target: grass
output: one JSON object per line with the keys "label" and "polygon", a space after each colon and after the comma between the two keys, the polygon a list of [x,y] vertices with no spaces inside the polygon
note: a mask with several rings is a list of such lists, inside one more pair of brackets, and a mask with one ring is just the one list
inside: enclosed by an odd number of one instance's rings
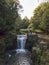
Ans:
{"label": "grass", "polygon": [[44,32],[43,31],[39,29],[35,29],[34,32],[40,33]]}
{"label": "grass", "polygon": [[20,32],[23,33],[28,33],[29,31],[29,29],[20,29]]}

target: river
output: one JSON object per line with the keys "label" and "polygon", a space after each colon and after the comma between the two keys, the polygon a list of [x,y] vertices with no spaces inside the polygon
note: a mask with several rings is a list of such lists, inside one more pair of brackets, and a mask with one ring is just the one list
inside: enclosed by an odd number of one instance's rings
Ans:
{"label": "river", "polygon": [[17,38],[17,42],[18,48],[16,50],[10,51],[9,55],[8,53],[8,58],[9,56],[7,63],[6,61],[6,65],[32,65],[31,54],[26,48],[25,50],[25,45],[27,37],[26,35],[18,35]]}

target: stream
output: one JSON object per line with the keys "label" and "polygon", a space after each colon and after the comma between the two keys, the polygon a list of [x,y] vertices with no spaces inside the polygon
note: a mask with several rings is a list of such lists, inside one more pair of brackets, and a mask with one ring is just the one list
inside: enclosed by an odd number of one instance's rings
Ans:
{"label": "stream", "polygon": [[9,55],[8,53],[8,58],[9,56],[7,63],[6,61],[6,65],[32,65],[31,54],[27,49],[25,49],[26,42],[27,36],[28,35],[17,35],[17,44],[18,48],[16,50],[10,51]]}

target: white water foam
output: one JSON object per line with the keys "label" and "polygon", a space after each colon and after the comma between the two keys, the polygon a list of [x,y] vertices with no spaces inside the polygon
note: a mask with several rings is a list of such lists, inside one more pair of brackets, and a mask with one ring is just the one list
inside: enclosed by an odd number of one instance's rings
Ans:
{"label": "white water foam", "polygon": [[27,37],[26,35],[17,35],[17,43],[18,49],[16,50],[18,53],[25,52],[25,45]]}

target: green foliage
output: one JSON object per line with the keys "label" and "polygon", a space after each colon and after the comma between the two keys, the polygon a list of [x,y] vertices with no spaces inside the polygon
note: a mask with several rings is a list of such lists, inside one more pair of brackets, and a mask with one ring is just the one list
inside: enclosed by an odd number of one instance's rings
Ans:
{"label": "green foliage", "polygon": [[40,59],[41,53],[41,49],[37,47],[33,47],[32,50],[32,54],[33,64],[36,65],[40,65]]}
{"label": "green foliage", "polygon": [[28,27],[28,29],[32,29],[33,31],[34,28],[32,23],[30,23]]}
{"label": "green foliage", "polygon": [[32,19],[33,27],[36,29],[40,29],[45,30],[49,32],[49,2],[44,2],[46,3],[43,3],[35,9],[33,18]]}
{"label": "green foliage", "polygon": [[6,50],[4,49],[8,46],[13,44],[16,36],[16,27],[15,23],[18,16],[19,16],[18,11],[20,8],[19,1],[17,0],[0,0],[0,53],[2,53],[1,50],[4,51]]}
{"label": "green foliage", "polygon": [[20,29],[20,33],[23,34],[21,33],[25,34],[28,33],[30,29]]}
{"label": "green foliage", "polygon": [[45,51],[46,52],[43,52],[42,56],[40,58],[40,64],[43,65],[48,65],[49,63],[49,52]]}
{"label": "green foliage", "polygon": [[36,65],[48,65],[49,63],[49,54],[48,49],[44,48],[42,49],[39,47],[32,47],[32,56],[33,64]]}
{"label": "green foliage", "polygon": [[44,32],[43,31],[39,29],[35,29],[34,32],[40,33]]}
{"label": "green foliage", "polygon": [[22,20],[20,16],[18,16],[15,23],[16,28],[16,32],[19,32],[21,28]]}
{"label": "green foliage", "polygon": [[29,23],[29,19],[26,17],[24,17],[23,21],[22,19],[21,29],[26,29],[28,27]]}

